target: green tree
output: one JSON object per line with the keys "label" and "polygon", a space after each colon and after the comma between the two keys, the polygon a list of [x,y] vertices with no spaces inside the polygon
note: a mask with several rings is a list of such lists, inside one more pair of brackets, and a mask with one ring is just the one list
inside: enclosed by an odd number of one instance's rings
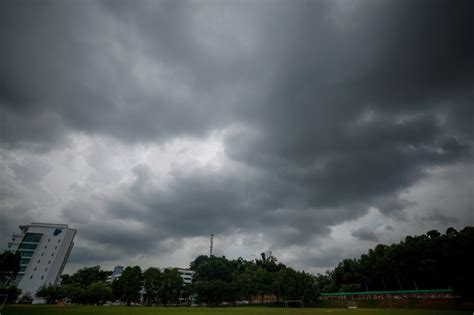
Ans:
{"label": "green tree", "polygon": [[158,302],[159,295],[162,284],[162,274],[159,268],[149,267],[144,273],[143,271],[144,285],[146,294],[145,299],[145,304],[150,305]]}
{"label": "green tree", "polygon": [[51,284],[47,284],[49,285],[44,285],[40,287],[36,293],[36,296],[39,297],[44,298],[47,302],[49,304],[53,304],[57,300],[62,299],[64,296],[63,288],[59,286],[55,286]]}
{"label": "green tree", "polygon": [[197,295],[198,301],[212,305],[217,305],[223,302],[235,303],[238,299],[245,299],[251,302],[254,298],[263,301],[264,295],[275,295],[278,302],[281,298],[288,299],[304,299],[308,305],[315,303],[319,291],[314,277],[309,274],[296,271],[278,262],[276,258],[262,254],[260,259],[253,261],[246,261],[241,258],[229,261],[224,257],[216,257],[198,256],[191,264],[191,268],[196,271],[193,281],[193,290]]}
{"label": "green tree", "polygon": [[108,284],[102,281],[98,281],[93,283],[89,286],[86,288],[85,293],[88,303],[93,304],[101,304],[105,302],[112,297],[112,290]]}
{"label": "green tree", "polygon": [[191,269],[195,271],[193,279],[195,291],[197,293],[199,301],[212,305],[218,304],[224,301],[231,301],[235,299],[235,292],[230,289],[233,288],[237,290],[237,285],[231,286],[230,284],[234,279],[236,275],[236,270],[237,264],[228,260],[224,257],[209,256],[198,256],[191,264]]}
{"label": "green tree", "polygon": [[233,277],[234,264],[230,262],[224,257],[218,257],[214,256],[210,257],[204,256],[198,256],[191,264],[191,269],[196,272],[192,280],[199,281],[221,280],[227,282],[231,281]]}
{"label": "green tree", "polygon": [[66,275],[62,277],[62,284],[69,284],[73,283],[81,286],[85,288],[91,285],[92,283],[100,281],[106,281],[111,272],[102,270],[100,266],[95,266],[93,267],[88,267],[82,268],[77,271],[71,276]]}
{"label": "green tree", "polygon": [[5,251],[0,254],[0,284],[5,285],[9,284],[13,280],[15,279],[17,275],[20,270],[20,263],[21,257],[19,252],[13,253],[9,251]]}
{"label": "green tree", "polygon": [[6,303],[11,303],[15,302],[22,291],[15,286],[13,285],[9,285],[11,286],[0,286],[0,294],[5,294],[7,295],[7,299]]}
{"label": "green tree", "polygon": [[263,303],[264,296],[273,293],[273,288],[272,284],[276,279],[276,275],[277,275],[274,271],[273,273],[266,270],[261,267],[258,267],[253,273],[253,279],[252,279],[254,283],[253,285],[256,290],[260,296],[261,298],[261,302]]}
{"label": "green tree", "polygon": [[356,283],[346,283],[341,285],[339,291],[342,292],[356,292],[361,291],[361,287],[360,284]]}
{"label": "green tree", "polygon": [[255,281],[254,275],[255,271],[249,268],[242,272],[237,275],[235,280],[237,287],[238,293],[240,293],[240,299],[245,300],[252,302],[252,298],[259,293],[259,289],[258,285]]}
{"label": "green tree", "polygon": [[421,289],[454,288],[455,294],[474,301],[474,270],[466,256],[474,247],[474,227],[466,227],[460,231],[453,228],[447,228],[445,235],[433,229],[425,234],[416,236],[408,236],[399,243],[388,245],[379,244],[358,259],[345,259],[325,276],[318,275],[318,287],[323,292],[332,292],[363,289],[378,290]]}
{"label": "green tree", "polygon": [[73,303],[86,303],[86,298],[85,289],[80,286],[80,285],[73,283],[69,284],[62,285],[64,296],[67,298]]}
{"label": "green tree", "polygon": [[112,285],[113,295],[114,296],[126,302],[129,307],[132,301],[137,301],[140,297],[140,291],[143,281],[141,269],[139,266],[129,267],[131,266],[125,268],[121,275],[118,279],[114,281]]}
{"label": "green tree", "polygon": [[161,301],[165,306],[170,303],[174,303],[178,302],[183,285],[184,285],[183,280],[176,269],[172,268],[173,269],[165,269],[161,276],[161,285],[159,291],[159,296]]}

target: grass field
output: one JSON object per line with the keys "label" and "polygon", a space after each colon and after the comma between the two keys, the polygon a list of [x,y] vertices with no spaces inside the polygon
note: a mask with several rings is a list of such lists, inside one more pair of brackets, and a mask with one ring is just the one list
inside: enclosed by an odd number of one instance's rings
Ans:
{"label": "grass field", "polygon": [[321,315],[325,314],[330,315],[348,314],[361,315],[377,314],[396,315],[426,315],[433,314],[444,315],[473,314],[473,311],[417,310],[389,309],[359,309],[355,310],[341,309],[308,308],[302,309],[297,308],[287,309],[281,308],[251,307],[203,308],[169,308],[147,307],[116,307],[94,306],[51,306],[11,305],[4,308],[1,315],[58,315],[62,314],[69,315],[132,315],[219,315],[307,315]]}

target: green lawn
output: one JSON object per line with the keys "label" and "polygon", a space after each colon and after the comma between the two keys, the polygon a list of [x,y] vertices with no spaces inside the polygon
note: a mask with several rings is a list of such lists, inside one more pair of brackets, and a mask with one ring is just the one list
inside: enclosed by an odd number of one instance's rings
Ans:
{"label": "green lawn", "polygon": [[358,314],[356,315],[371,314],[404,315],[422,315],[437,314],[442,315],[473,314],[473,311],[446,311],[424,310],[382,309],[359,309],[355,310],[341,309],[308,308],[302,309],[295,308],[291,309],[259,307],[237,307],[215,308],[204,308],[198,307],[192,308],[188,307],[176,308],[143,307],[91,306],[49,306],[43,305],[39,306],[23,305],[11,305],[4,308],[1,315],[56,315],[54,314],[74,315],[78,314],[85,315],[120,315],[124,314],[131,315],[149,315],[153,314],[164,315],[221,315],[284,315],[288,314],[295,315],[316,315],[329,314],[333,315],[346,314]]}

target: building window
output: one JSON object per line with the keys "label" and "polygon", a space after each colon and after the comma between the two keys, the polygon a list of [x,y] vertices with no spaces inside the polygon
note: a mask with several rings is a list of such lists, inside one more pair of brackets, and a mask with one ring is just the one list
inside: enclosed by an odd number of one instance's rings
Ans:
{"label": "building window", "polygon": [[54,253],[52,253],[51,256],[52,258],[54,255]]}
{"label": "building window", "polygon": [[24,272],[25,271],[27,266],[21,266],[20,268],[20,272]]}
{"label": "building window", "polygon": [[48,269],[49,268],[45,268],[44,272],[45,270],[45,273]]}
{"label": "building window", "polygon": [[49,242],[52,240],[49,238],[48,241]]}
{"label": "building window", "polygon": [[36,249],[37,245],[38,244],[28,244],[22,243],[21,245],[20,243],[19,249],[29,249],[33,250]]}
{"label": "building window", "polygon": [[38,263],[39,265],[40,261],[39,259],[37,263]]}
{"label": "building window", "polygon": [[40,277],[42,278],[40,279],[44,279],[44,275]]}
{"label": "building window", "polygon": [[42,252],[41,255],[42,257],[44,254],[44,252]]}
{"label": "building window", "polygon": [[57,246],[55,246],[55,249],[57,249]]}
{"label": "building window", "polygon": [[31,242],[38,243],[40,240],[42,236],[42,234],[40,233],[27,233],[24,238],[23,241],[24,242]]}
{"label": "building window", "polygon": [[58,239],[58,243],[62,240]]}
{"label": "building window", "polygon": [[46,246],[45,244],[44,249],[47,249],[47,245]]}
{"label": "building window", "polygon": [[31,280],[33,277],[33,275],[31,275],[30,278]]}
{"label": "building window", "polygon": [[31,258],[25,258],[20,260],[20,264],[25,265],[27,265],[29,263],[30,259]]}
{"label": "building window", "polygon": [[34,254],[33,253],[32,251],[20,251],[20,254],[22,258],[25,258],[30,257]]}
{"label": "building window", "polygon": [[51,260],[49,260],[48,263],[49,265],[51,262]]}
{"label": "building window", "polygon": [[35,267],[33,271],[36,271],[37,269],[37,267]]}

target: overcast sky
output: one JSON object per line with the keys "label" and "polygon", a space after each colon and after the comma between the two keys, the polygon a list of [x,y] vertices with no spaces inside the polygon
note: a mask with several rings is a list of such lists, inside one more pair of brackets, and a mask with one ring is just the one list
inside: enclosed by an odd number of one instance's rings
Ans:
{"label": "overcast sky", "polygon": [[397,242],[404,236],[474,224],[474,128],[474,1],[371,1],[274,0],[244,1],[8,1],[0,1],[0,235],[4,249],[12,233],[18,232],[18,225],[33,222],[62,222],[78,230],[66,272],[97,264],[110,269],[116,264],[167,267],[186,267],[199,254],[209,254],[209,234],[215,233],[215,254],[251,259],[268,250],[285,264],[312,272],[321,272],[347,257],[356,257],[377,244]]}

